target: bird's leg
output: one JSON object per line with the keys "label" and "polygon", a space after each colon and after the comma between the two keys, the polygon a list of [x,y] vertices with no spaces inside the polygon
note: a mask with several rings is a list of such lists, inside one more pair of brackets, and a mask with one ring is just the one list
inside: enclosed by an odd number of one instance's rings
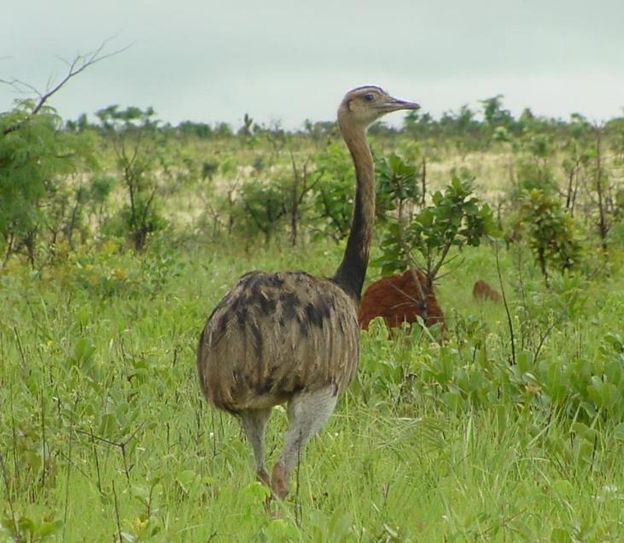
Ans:
{"label": "bird's leg", "polygon": [[270,487],[270,480],[265,466],[264,441],[264,433],[266,425],[271,413],[272,407],[267,409],[247,410],[240,413],[240,418],[242,427],[253,449],[257,476],[258,480]]}
{"label": "bird's leg", "polygon": [[336,385],[331,386],[312,392],[302,392],[291,400],[288,410],[289,425],[284,438],[284,448],[279,460],[273,467],[271,479],[271,487],[278,499],[283,499],[288,494],[290,477],[308,440],[319,431],[334,410],[338,397]]}

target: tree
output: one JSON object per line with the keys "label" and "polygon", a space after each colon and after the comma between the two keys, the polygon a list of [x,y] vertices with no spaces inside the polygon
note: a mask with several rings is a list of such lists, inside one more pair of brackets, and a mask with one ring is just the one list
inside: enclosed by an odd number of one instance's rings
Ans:
{"label": "tree", "polygon": [[614,199],[611,193],[612,188],[604,162],[604,150],[603,135],[604,127],[600,126],[596,126],[594,130],[595,138],[595,146],[592,153],[593,162],[591,170],[592,188],[595,196],[598,209],[598,213],[597,226],[603,252],[606,256],[607,252],[607,236],[611,225],[610,210]]}
{"label": "tree", "polygon": [[422,178],[422,170],[418,171],[416,166],[405,161],[394,152],[389,157],[379,160],[376,165],[377,179],[377,189],[376,210],[377,216],[383,220],[393,220],[391,213],[396,212],[398,216],[397,220],[400,224],[404,221],[410,222],[411,217],[418,202],[422,202],[421,182]]}
{"label": "tree", "polygon": [[403,131],[415,138],[422,138],[430,135],[436,129],[437,124],[430,113],[421,113],[420,110],[413,110],[408,112],[404,119]]}
{"label": "tree", "polygon": [[182,134],[191,135],[201,139],[205,139],[213,136],[215,132],[209,124],[205,123],[198,123],[190,121],[184,121],[177,126],[177,130]]}
{"label": "tree", "polygon": [[303,204],[323,176],[323,171],[311,171],[310,162],[310,157],[307,157],[301,166],[299,166],[294,154],[290,149],[290,157],[292,169],[292,177],[284,182],[283,187],[287,195],[287,210],[290,220],[290,243],[293,248],[297,245],[299,228],[304,212],[307,208]]}
{"label": "tree", "polygon": [[414,267],[422,272],[430,285],[434,282],[443,266],[449,262],[449,254],[452,248],[461,249],[466,246],[479,246],[483,237],[494,232],[493,214],[488,206],[473,195],[473,180],[466,176],[462,178],[454,176],[444,192],[437,191],[432,197],[432,204],[424,208],[407,224],[403,224],[403,216],[391,223],[381,243],[383,253],[377,262],[382,268],[382,274],[388,274]]}
{"label": "tree", "polygon": [[154,120],[155,112],[151,107],[144,110],[132,106],[121,111],[117,105],[112,105],[95,113],[102,123],[105,132],[111,140],[128,198],[127,204],[122,209],[121,218],[131,236],[135,251],[141,251],[144,247],[149,235],[165,227],[165,221],[158,211],[155,198],[159,189],[156,168],[159,164],[163,167],[165,158],[162,149],[156,140],[157,136],[156,129],[158,121]]}
{"label": "tree", "polygon": [[521,140],[521,149],[525,152],[516,160],[517,176],[518,183],[517,190],[520,193],[525,190],[529,190],[538,189],[546,191],[555,191],[557,185],[550,161],[554,153],[554,147],[553,140],[548,134],[528,132]]}
{"label": "tree", "polygon": [[252,130],[254,122],[251,116],[247,113],[245,113],[243,121],[243,126],[239,130],[237,135],[244,138],[248,138],[252,136]]}
{"label": "tree", "polygon": [[28,83],[16,79],[10,80],[0,80],[0,84],[4,84],[22,90],[30,91],[38,97],[34,100],[31,99],[18,102],[26,106],[26,110],[22,111],[22,115],[12,119],[11,122],[4,125],[0,133],[6,135],[18,129],[40,113],[47,105],[48,101],[66,85],[72,79],[94,64],[118,54],[125,49],[119,50],[109,54],[103,54],[105,48],[108,44],[110,40],[105,40],[97,49],[84,55],[78,54],[71,61],[67,62],[68,68],[64,76],[59,82],[42,92]]}
{"label": "tree", "polygon": [[569,270],[578,264],[581,252],[581,248],[577,236],[573,219],[563,208],[555,193],[535,189],[524,193],[520,210],[519,220],[521,225],[528,234],[529,244],[537,260],[547,286],[549,285],[549,268],[555,267],[561,270]]}
{"label": "tree", "polygon": [[354,191],[353,187],[354,183],[351,163],[346,152],[340,147],[334,143],[330,143],[325,150],[317,156],[317,169],[323,174],[317,185],[314,198],[314,205],[320,232],[338,241],[347,236],[350,226],[353,204]]}
{"label": "tree", "polygon": [[[3,262],[6,263],[12,254],[24,251],[33,267],[37,259],[37,242],[46,229],[57,233],[62,227],[57,224],[50,205],[59,194],[70,190],[67,186],[67,177],[73,173],[79,162],[90,157],[90,150],[85,139],[79,140],[76,136],[60,131],[62,122],[54,109],[31,100],[26,100],[17,104],[13,110],[0,115],[0,174],[0,241],[4,254]],[[70,238],[73,225],[68,234]]]}
{"label": "tree", "polygon": [[490,127],[503,126],[509,127],[513,123],[513,118],[509,110],[503,109],[502,100],[504,96],[499,94],[493,97],[485,99],[480,101],[482,105],[483,113],[486,122]]}
{"label": "tree", "polygon": [[[91,66],[122,51],[103,54],[110,40],[105,40],[97,49],[84,55],[79,54],[67,62],[68,68],[61,80],[42,91],[29,84],[19,80],[0,80],[0,83],[33,94],[37,97],[18,101],[13,109],[0,115],[0,244],[4,252],[5,264],[13,253],[24,251],[28,256],[31,265],[35,265],[38,238],[45,228],[52,235],[47,247],[53,252],[58,234],[63,230],[70,243],[79,217],[79,211],[87,195],[83,186],[67,187],[67,177],[73,173],[80,162],[85,161],[95,168],[90,138],[78,137],[62,129],[62,122],[55,109],[49,106],[48,101],[75,77]],[[84,115],[76,126],[76,130],[84,128],[87,122]],[[64,215],[67,209],[70,216]]]}
{"label": "tree", "polygon": [[562,165],[566,179],[565,200],[565,208],[574,217],[575,208],[580,185],[585,180],[581,178],[581,174],[586,171],[591,159],[590,143],[591,129],[591,124],[582,116],[578,114],[572,114],[571,131],[571,136],[564,145],[564,158]]}
{"label": "tree", "polygon": [[265,184],[257,180],[250,180],[242,185],[240,197],[237,208],[238,212],[235,223],[240,230],[249,238],[260,232],[265,236],[265,245],[269,246],[271,240],[280,227],[282,218],[287,214],[287,197],[280,188],[272,184]]}

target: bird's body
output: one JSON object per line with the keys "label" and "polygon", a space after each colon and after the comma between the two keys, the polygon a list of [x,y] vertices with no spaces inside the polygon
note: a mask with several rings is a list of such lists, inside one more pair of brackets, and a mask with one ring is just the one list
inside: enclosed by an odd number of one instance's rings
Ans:
{"label": "bird's body", "polygon": [[[373,160],[366,140],[367,127],[384,114],[401,109],[417,109],[419,105],[394,99],[379,87],[367,86],[354,89],[346,94],[338,110],[338,122],[354,163],[357,180],[352,225],[342,261],[333,278],[319,278],[302,271],[272,273],[252,272],[243,276],[225,296],[210,315],[200,338],[197,354],[197,366],[202,392],[210,404],[239,416],[243,428],[253,448],[258,478],[269,486],[280,499],[288,493],[290,477],[306,443],[324,424],[334,409],[339,395],[348,386],[356,371],[359,355],[359,330],[357,310],[368,263],[375,208]],[[273,407],[288,401],[289,425],[285,435],[283,451],[269,478],[265,468],[264,449],[264,431]]]}
{"label": "bird's body", "polygon": [[[262,409],[283,403],[304,390],[314,391],[331,386],[338,394],[347,387],[355,373],[359,352],[359,336],[356,302],[330,279],[316,277],[302,271],[272,273],[252,272],[243,276],[214,310],[203,332],[199,347],[198,359],[201,363],[198,368],[202,388],[209,401],[217,407],[235,413],[251,409]],[[232,361],[223,365],[223,360]]]}

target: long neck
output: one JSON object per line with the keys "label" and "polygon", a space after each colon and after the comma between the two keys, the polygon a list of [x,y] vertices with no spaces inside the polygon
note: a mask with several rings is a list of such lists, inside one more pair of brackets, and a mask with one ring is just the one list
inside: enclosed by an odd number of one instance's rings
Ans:
{"label": "long neck", "polygon": [[334,280],[349,294],[359,301],[361,294],[369,259],[369,255],[375,211],[375,192],[373,159],[366,140],[366,132],[364,128],[350,126],[346,123],[340,123],[341,130],[354,162],[356,177],[356,186],[355,201],[351,226],[343,259],[334,276]]}

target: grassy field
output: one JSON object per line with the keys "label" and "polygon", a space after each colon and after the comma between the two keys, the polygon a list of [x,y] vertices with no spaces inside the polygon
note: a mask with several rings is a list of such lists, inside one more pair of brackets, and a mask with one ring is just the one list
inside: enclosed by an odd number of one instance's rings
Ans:
{"label": "grassy field", "polygon": [[[624,427],[622,423],[622,366],[621,322],[624,315],[624,291],[621,279],[602,277],[597,281],[562,277],[546,292],[535,269],[527,264],[519,276],[516,254],[502,250],[500,258],[516,336],[516,365],[510,365],[509,327],[503,307],[471,301],[472,281],[481,276],[496,284],[495,251],[489,246],[470,252],[460,270],[441,282],[438,293],[450,325],[448,340],[440,345],[418,330],[388,340],[381,325],[364,334],[359,376],[322,432],[308,445],[286,503],[273,506],[282,518],[272,519],[264,510],[265,489],[255,482],[251,452],[234,418],[208,409],[201,399],[195,373],[194,349],[206,316],[237,276],[251,269],[302,269],[329,275],[339,259],[339,247],[321,244],[293,251],[260,250],[251,255],[225,244],[179,246],[174,250],[155,242],[140,259],[110,243],[96,253],[86,248],[38,274],[16,263],[0,277],[0,375],[2,402],[0,437],[3,538],[16,541],[347,541],[618,541],[624,540]],[[267,437],[270,460],[277,458],[286,421],[284,409],[277,408]]]}
{"label": "grassy field", "polygon": [[[190,122],[174,127],[156,120],[152,109],[107,107],[97,122],[63,122],[54,109],[21,102],[0,117],[0,541],[26,542],[435,541],[582,542],[624,541],[624,276],[624,118],[615,118],[597,127],[579,114],[566,121],[536,117],[527,110],[516,120],[497,97],[482,102],[483,116],[463,107],[436,120],[427,115],[406,117],[400,130],[374,124],[368,133],[377,168],[377,219],[367,283],[408,266],[405,244],[434,279],[448,332],[416,326],[390,334],[378,320],[363,334],[359,373],[328,423],[304,451],[287,499],[266,509],[267,489],[255,481],[251,451],[235,418],[208,408],[201,397],[195,369],[195,348],[207,315],[240,275],[251,270],[301,270],[331,276],[341,258],[353,205],[353,163],[333,123],[306,123],[303,130],[286,132],[279,126],[257,126],[247,116],[244,129]],[[268,431],[269,463],[279,456],[287,413],[278,406]],[[479,278],[505,293],[506,304],[473,301],[472,286]]]}

